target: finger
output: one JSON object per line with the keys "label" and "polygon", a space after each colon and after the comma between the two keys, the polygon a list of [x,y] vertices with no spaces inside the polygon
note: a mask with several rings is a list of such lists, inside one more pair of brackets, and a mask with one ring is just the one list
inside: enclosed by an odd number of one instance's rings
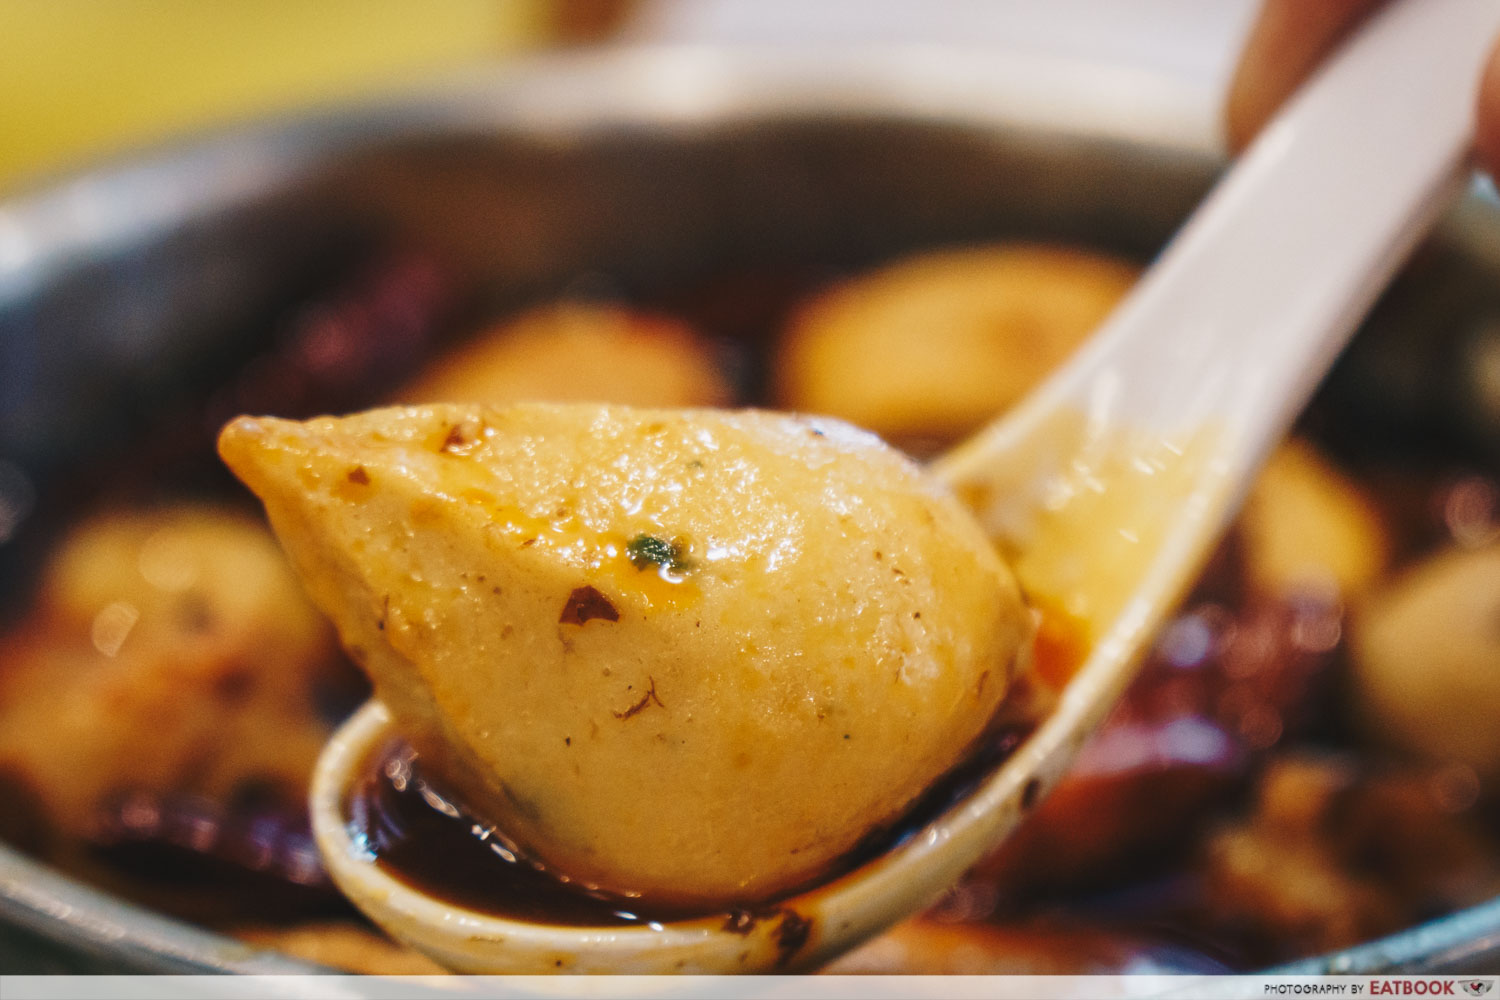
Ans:
{"label": "finger", "polygon": [[1492,51],[1482,80],[1478,99],[1476,145],[1481,164],[1493,177],[1500,178],[1500,43]]}
{"label": "finger", "polygon": [[1266,0],[1254,24],[1230,86],[1225,119],[1227,137],[1231,150],[1242,150],[1283,102],[1340,41],[1368,13],[1384,0]]}

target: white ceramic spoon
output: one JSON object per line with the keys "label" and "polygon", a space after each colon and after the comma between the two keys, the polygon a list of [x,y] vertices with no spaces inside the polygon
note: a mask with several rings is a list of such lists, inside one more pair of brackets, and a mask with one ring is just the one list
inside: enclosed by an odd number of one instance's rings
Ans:
{"label": "white ceramic spoon", "polygon": [[1061,774],[1132,678],[1143,648],[1204,561],[1266,451],[1280,437],[1390,276],[1465,177],[1477,80],[1484,54],[1500,27],[1498,0],[1402,0],[1371,21],[1289,104],[1208,198],[1115,314],[1082,351],[1017,410],[939,460],[932,469],[969,500],[980,520],[1012,556],[1025,586],[1092,633],[1090,654],[1032,736],[977,787],[898,846],[818,888],[730,921],[723,916],[658,925],[588,928],[527,923],[463,909],[415,891],[383,871],[350,839],[345,793],[370,751],[389,737],[388,718],[378,703],[365,708],[340,730],[320,760],[311,794],[314,830],[333,877],[356,905],[392,933],[456,970],[493,973],[569,971],[634,973],[787,971],[814,967],[932,901],[1008,833]]}

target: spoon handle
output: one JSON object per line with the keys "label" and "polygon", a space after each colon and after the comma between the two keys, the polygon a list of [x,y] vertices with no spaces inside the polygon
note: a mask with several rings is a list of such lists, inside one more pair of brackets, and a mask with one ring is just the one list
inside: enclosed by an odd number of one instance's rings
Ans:
{"label": "spoon handle", "polygon": [[1402,0],[1382,10],[1295,96],[1194,214],[1132,293],[1081,353],[1010,418],[998,422],[935,467],[948,480],[961,483],[1025,437],[1058,408],[1081,410],[1097,423],[1172,430],[1213,425],[1228,432],[1225,472],[1233,478],[1248,470],[1281,435],[1389,278],[1467,176],[1477,85],[1483,61],[1500,28],[1500,3],[1495,0]]}

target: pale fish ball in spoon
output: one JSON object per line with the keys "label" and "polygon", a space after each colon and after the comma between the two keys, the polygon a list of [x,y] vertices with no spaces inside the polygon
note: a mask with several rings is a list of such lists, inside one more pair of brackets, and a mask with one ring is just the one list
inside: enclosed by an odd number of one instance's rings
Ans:
{"label": "pale fish ball in spoon", "polygon": [[868,834],[896,821],[924,789],[965,757],[994,715],[1029,646],[1030,621],[1014,579],[978,526],[944,487],[873,436],[839,422],[752,411],[647,410],[591,405],[524,404],[500,409],[469,405],[396,408],[304,422],[241,417],[219,440],[224,459],[260,497],[315,602],[330,615],[431,775],[532,857],[581,884],[670,903],[720,905],[766,898],[824,876]]}

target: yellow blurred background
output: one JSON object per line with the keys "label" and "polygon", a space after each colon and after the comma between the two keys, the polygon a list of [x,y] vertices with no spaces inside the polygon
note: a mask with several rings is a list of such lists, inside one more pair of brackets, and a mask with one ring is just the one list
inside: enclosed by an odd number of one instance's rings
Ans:
{"label": "yellow blurred background", "polygon": [[71,166],[208,125],[287,108],[398,89],[444,70],[551,43],[585,40],[604,31],[623,7],[618,0],[307,0],[0,0],[0,192],[25,187]]}

